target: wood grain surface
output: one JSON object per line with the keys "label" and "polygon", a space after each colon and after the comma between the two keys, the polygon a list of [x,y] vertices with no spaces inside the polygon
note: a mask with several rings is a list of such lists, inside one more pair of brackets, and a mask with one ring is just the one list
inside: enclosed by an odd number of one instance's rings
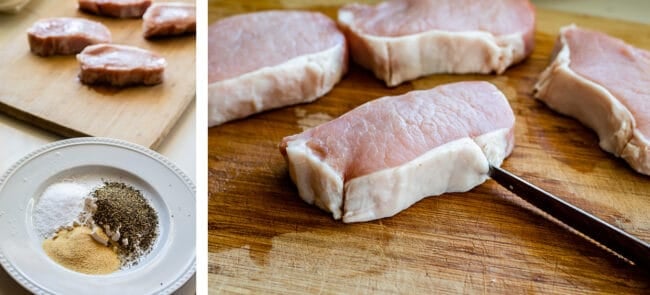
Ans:
{"label": "wood grain surface", "polygon": [[[367,101],[416,89],[427,89],[444,83],[466,80],[484,80],[492,82],[505,93],[516,115],[516,146],[512,155],[502,164],[504,168],[646,241],[650,241],[650,178],[636,173],[624,162],[599,149],[596,134],[572,119],[556,114],[530,95],[537,76],[546,67],[559,27],[573,23],[604,31],[639,47],[650,49],[650,26],[538,9],[535,52],[527,60],[499,75],[434,75],[403,84],[395,88],[387,88],[368,71],[353,65],[340,83],[328,94],[314,103],[278,109],[209,129],[208,213],[209,289],[213,294],[250,293],[302,294],[309,293],[380,294],[490,293],[503,294],[539,293],[546,294],[589,293],[646,294],[650,292],[650,276],[548,218],[491,180],[466,193],[456,193],[427,198],[393,217],[359,224],[346,224],[333,220],[329,214],[305,203],[299,197],[277,147],[282,138],[336,117]],[[341,1],[209,1],[209,22],[234,14],[257,10],[294,8],[321,11],[334,18]]]}
{"label": "wood grain surface", "polygon": [[[85,135],[117,138],[154,148],[159,144],[189,104],[195,98],[195,36],[146,41],[142,36],[142,19],[115,19],[91,15],[77,11],[77,1],[60,1],[32,0],[19,14],[0,14],[0,81],[0,111],[64,136],[80,136]],[[40,18],[65,17],[80,17],[101,22],[111,30],[113,43],[136,46],[156,52],[166,58],[167,64],[164,83],[150,87],[129,87],[121,90],[107,87],[91,87],[81,84],[78,79],[79,65],[74,55],[49,57],[40,57],[30,53],[26,32],[29,27]]]}

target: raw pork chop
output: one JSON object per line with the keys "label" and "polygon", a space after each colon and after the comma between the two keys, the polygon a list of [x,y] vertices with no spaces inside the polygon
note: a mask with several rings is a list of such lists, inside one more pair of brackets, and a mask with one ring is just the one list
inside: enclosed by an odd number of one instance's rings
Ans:
{"label": "raw pork chop", "polygon": [[339,10],[338,19],[348,38],[353,59],[364,67],[371,69],[378,78],[384,80],[388,86],[395,86],[403,82],[425,75],[437,73],[503,73],[507,67],[524,59],[533,50],[535,18],[535,10],[528,0],[393,0],[374,6],[357,4],[347,5]]}
{"label": "raw pork chop", "polygon": [[100,23],[79,18],[74,18],[62,17],[60,18],[51,18],[38,21],[29,28],[27,32],[31,52],[40,56],[63,55],[75,54],[81,52],[86,46],[99,43],[111,43],[111,34],[107,27]]}
{"label": "raw pork chop", "polygon": [[120,18],[140,18],[145,12],[152,2],[151,0],[79,0],[79,9],[86,12],[98,15]]}
{"label": "raw pork chop", "polygon": [[81,53],[77,55],[77,59],[80,63],[81,69],[79,76],[80,81],[85,84],[105,84],[115,86],[125,86],[142,84],[145,85],[153,85],[161,83],[163,80],[166,63],[164,58],[152,52],[146,50],[131,46],[104,44],[99,44],[85,48]]}
{"label": "raw pork chop", "polygon": [[627,161],[632,168],[641,173],[650,175],[650,52],[633,47],[620,40],[598,32],[586,30],[571,25],[561,29],[551,65],[542,73],[535,87],[535,97],[543,101],[551,108],[563,114],[574,117],[597,133],[599,138],[599,144],[601,148]]}
{"label": "raw pork chop", "polygon": [[334,120],[299,134],[284,138],[279,148],[288,163],[290,174],[304,200],[331,212],[336,220],[342,216],[344,222],[361,222],[392,216],[425,197],[450,192],[467,191],[487,180],[489,165],[499,166],[505,157],[509,155],[514,145],[514,115],[504,95],[492,84],[485,82],[463,82],[439,86],[425,91],[413,91],[400,96],[382,98],[365,104]]}
{"label": "raw pork chop", "polygon": [[347,55],[345,37],[337,28],[336,24],[323,14],[312,12],[288,11],[270,11],[235,16],[224,19],[210,26],[209,31],[208,92],[209,102],[209,127],[266,110],[299,103],[310,102],[330,91],[341,78],[347,68]]}
{"label": "raw pork chop", "polygon": [[145,38],[164,36],[179,35],[187,33],[195,33],[196,21],[195,5],[186,3],[166,3],[154,3],[149,7],[143,16],[143,34]]}

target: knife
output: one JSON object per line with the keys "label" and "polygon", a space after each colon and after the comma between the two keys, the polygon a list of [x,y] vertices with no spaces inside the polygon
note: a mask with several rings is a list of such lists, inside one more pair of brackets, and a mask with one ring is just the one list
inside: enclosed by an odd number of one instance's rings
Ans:
{"label": "knife", "polygon": [[628,233],[569,203],[547,192],[501,168],[490,165],[489,174],[492,179],[527,202],[581,233],[606,247],[629,260],[638,267],[650,271],[650,244]]}

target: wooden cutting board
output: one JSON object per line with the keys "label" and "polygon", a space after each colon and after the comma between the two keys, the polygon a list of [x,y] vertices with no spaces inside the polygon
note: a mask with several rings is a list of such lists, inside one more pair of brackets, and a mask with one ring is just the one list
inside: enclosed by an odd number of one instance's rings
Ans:
{"label": "wooden cutting board", "polygon": [[[534,53],[525,62],[510,69],[503,75],[434,75],[388,89],[367,71],[354,65],[333,91],[314,103],[283,108],[209,129],[209,215],[208,226],[209,290],[215,294],[242,293],[310,294],[319,293],[365,294],[402,293],[406,294],[469,293],[517,294],[526,293],[558,294],[579,293],[650,293],[650,274],[640,272],[609,253],[548,219],[491,180],[466,193],[454,193],[425,199],[393,217],[359,224],[344,224],[300,199],[277,147],[282,138],[336,117],[367,101],[416,89],[426,89],[445,83],[464,80],[485,80],[494,83],[506,94],[516,115],[516,148],[503,167],[646,241],[650,241],[650,178],[633,172],[626,163],[599,149],[595,134],[571,118],[560,116],[532,98],[531,91],[538,74],[546,67],[559,27],[573,23],[604,31],[642,48],[650,49],[650,26],[539,9]],[[261,9],[292,8],[319,10],[334,18],[339,3],[325,6],[326,1],[247,1],[245,5],[232,1],[211,1],[209,22],[228,15]]]}
{"label": "wooden cutting board", "polygon": [[[64,136],[97,136],[117,138],[154,148],[159,144],[192,100],[195,94],[195,36],[188,36],[152,41],[145,40],[142,36],[142,19],[115,19],[90,15],[77,11],[77,1],[62,1],[32,0],[19,14],[0,14],[0,100],[0,111],[15,117]],[[131,45],[154,51],[166,58],[167,64],[164,83],[150,87],[132,87],[121,90],[104,87],[91,87],[81,84],[78,79],[79,66],[74,55],[42,58],[30,53],[26,31],[39,18],[64,17],[80,17],[101,22],[111,30],[113,43]]]}

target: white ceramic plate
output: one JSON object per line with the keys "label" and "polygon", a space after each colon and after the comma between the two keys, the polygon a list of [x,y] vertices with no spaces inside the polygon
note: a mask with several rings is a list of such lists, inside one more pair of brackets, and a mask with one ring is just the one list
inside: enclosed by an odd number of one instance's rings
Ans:
{"label": "white ceramic plate", "polygon": [[[164,157],[146,148],[119,140],[100,138],[77,138],[49,144],[29,154],[12,166],[0,180],[0,263],[11,276],[27,289],[37,294],[169,294],[184,284],[195,273],[195,187],[191,180]],[[87,184],[100,183],[104,180],[121,181],[141,190],[159,215],[159,235],[150,253],[146,254],[137,265],[108,275],[87,275],[64,268],[49,258],[42,249],[43,238],[39,236],[32,223],[32,213],[34,205],[45,189],[54,182],[73,181]]]}

